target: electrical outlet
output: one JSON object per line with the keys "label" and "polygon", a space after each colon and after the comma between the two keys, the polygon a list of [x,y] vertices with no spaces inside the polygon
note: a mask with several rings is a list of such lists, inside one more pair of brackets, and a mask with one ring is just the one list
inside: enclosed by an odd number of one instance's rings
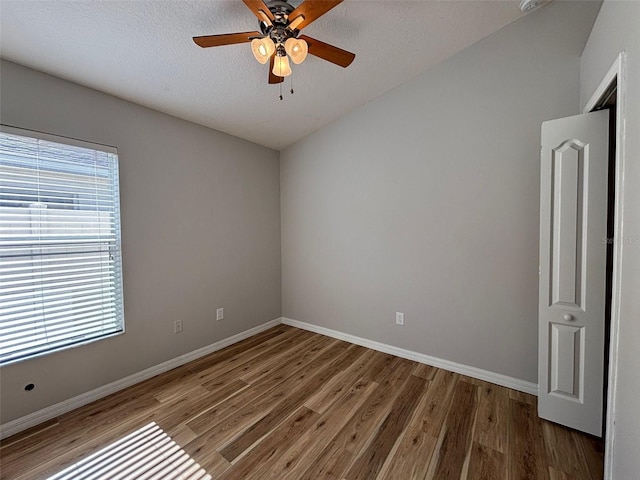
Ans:
{"label": "electrical outlet", "polygon": [[219,321],[224,319],[224,308],[218,308],[216,311],[216,320]]}
{"label": "electrical outlet", "polygon": [[183,330],[183,324],[182,320],[176,320],[174,323],[174,333],[176,333],[177,334],[182,332]]}
{"label": "electrical outlet", "polygon": [[399,325],[404,325],[404,313],[398,312],[396,312],[396,324]]}

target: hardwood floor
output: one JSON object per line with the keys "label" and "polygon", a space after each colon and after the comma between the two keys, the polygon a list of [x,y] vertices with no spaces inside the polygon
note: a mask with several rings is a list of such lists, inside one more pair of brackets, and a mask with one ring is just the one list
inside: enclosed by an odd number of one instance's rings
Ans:
{"label": "hardwood floor", "polygon": [[602,480],[603,461],[601,441],[537,418],[535,397],[526,394],[291,327],[281,325],[239,343],[141,383],[2,441],[0,449],[1,479],[47,479],[63,470],[58,478],[127,478],[251,480],[321,480],[501,479]]}

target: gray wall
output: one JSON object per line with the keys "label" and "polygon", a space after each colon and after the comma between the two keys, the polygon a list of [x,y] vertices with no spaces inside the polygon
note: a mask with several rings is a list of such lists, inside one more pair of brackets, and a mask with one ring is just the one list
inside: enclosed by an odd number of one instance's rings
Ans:
{"label": "gray wall", "polygon": [[637,478],[640,470],[640,459],[638,452],[640,425],[640,410],[639,406],[640,388],[640,165],[640,2],[630,1],[605,1],[585,48],[581,63],[581,104],[585,105],[620,52],[625,50],[627,59],[626,94],[626,132],[624,196],[622,254],[622,285],[618,355],[619,367],[615,406],[615,428],[611,433],[614,437],[613,480]]}
{"label": "gray wall", "polygon": [[[11,420],[124,377],[281,316],[279,153],[234,137],[183,121],[5,61],[1,65],[1,123],[115,146],[119,148],[121,192],[122,234],[126,334],[69,350],[1,368],[1,423]],[[173,334],[173,321],[184,320],[184,333]],[[225,307],[225,320],[215,322],[215,308]],[[33,381],[37,388],[25,393],[23,386]]]}
{"label": "gray wall", "polygon": [[[432,69],[285,150],[281,155],[283,316],[536,383],[537,375],[537,322],[539,206],[539,138],[541,121],[576,114],[579,110],[579,57],[598,10],[599,3],[555,2],[519,20]],[[394,325],[395,311],[405,312],[405,327]]]}

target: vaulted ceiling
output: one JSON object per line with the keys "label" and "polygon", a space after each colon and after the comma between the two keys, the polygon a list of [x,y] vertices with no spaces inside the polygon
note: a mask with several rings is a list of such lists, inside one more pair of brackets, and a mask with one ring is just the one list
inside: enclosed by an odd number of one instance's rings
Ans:
{"label": "vaulted ceiling", "polygon": [[[190,40],[193,36],[256,30],[259,22],[240,0],[165,0],[107,1],[50,0],[40,1],[2,0],[0,4],[0,52],[3,58],[55,75],[154,109],[276,149],[282,149],[337,118],[360,106],[508,24],[522,15],[518,0],[476,1],[384,0],[346,0],[303,30],[306,34],[357,54],[352,66],[345,69],[311,56],[301,65],[292,65],[293,73],[282,85],[284,100],[278,100],[279,86],[267,84],[268,66],[259,64],[253,57],[248,44],[201,49]],[[295,94],[289,94],[290,78]],[[301,0],[291,0],[297,6]]]}

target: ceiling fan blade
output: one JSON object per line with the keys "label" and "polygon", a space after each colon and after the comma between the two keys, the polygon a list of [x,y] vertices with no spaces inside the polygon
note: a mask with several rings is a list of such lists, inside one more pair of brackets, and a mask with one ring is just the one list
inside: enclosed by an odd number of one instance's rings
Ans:
{"label": "ceiling fan blade", "polygon": [[308,45],[308,53],[345,68],[351,64],[355,58],[355,54],[331,45],[305,35],[300,35],[298,38],[306,41]]}
{"label": "ceiling fan blade", "polygon": [[294,20],[301,15],[304,15],[304,20],[295,27],[300,30],[311,23],[337,5],[341,3],[344,0],[306,0],[290,13],[292,14],[288,15],[289,20]]}
{"label": "ceiling fan blade", "polygon": [[256,31],[250,31],[252,32],[247,32],[228,34],[213,35],[193,37],[193,41],[198,45],[203,48],[227,45],[250,42],[252,37],[262,37],[263,33]]}
{"label": "ceiling fan blade", "polygon": [[265,21],[260,13],[262,11],[265,16],[272,22],[275,18],[273,14],[266,5],[263,0],[243,0],[244,4],[249,8],[260,21]]}
{"label": "ceiling fan blade", "polygon": [[280,77],[273,74],[273,69],[275,61],[275,53],[271,56],[269,66],[269,84],[276,84],[281,83],[284,81],[284,77]]}

